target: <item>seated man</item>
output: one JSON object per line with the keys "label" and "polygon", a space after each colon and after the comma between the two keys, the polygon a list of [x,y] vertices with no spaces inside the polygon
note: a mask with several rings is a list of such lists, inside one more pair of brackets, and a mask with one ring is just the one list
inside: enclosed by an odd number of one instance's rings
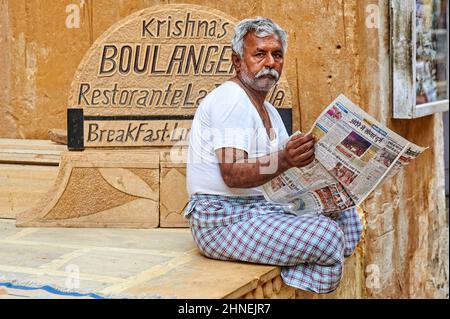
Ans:
{"label": "seated man", "polygon": [[189,219],[192,235],[202,254],[210,258],[241,261],[282,266],[282,278],[286,284],[304,290],[320,293],[327,293],[336,289],[341,279],[344,258],[352,253],[360,238],[362,228],[357,214],[354,209],[343,211],[335,220],[323,215],[313,216],[297,215],[286,210],[284,206],[266,202],[259,187],[291,167],[302,167],[314,161],[314,137],[303,134],[293,137],[283,149],[280,145],[288,136],[281,118],[274,106],[264,100],[273,85],[279,80],[282,70],[287,43],[285,31],[268,18],[244,19],[237,25],[232,41],[232,62],[235,68],[236,76],[215,89],[201,102],[195,115],[190,135],[187,170],[187,183],[190,199],[184,216]]}

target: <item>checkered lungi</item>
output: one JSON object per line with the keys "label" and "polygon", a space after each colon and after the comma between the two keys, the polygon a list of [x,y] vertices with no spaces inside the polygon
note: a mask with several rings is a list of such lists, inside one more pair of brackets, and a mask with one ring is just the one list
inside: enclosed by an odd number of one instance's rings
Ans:
{"label": "checkered lungi", "polygon": [[189,220],[194,240],[203,255],[211,258],[225,260],[233,260],[282,266],[281,276],[286,284],[300,289],[320,293],[328,293],[334,291],[338,286],[342,276],[344,258],[351,255],[360,239],[362,228],[360,221],[355,209],[345,210],[336,220],[320,215],[296,215],[286,211],[282,205],[274,204],[266,201],[263,196],[243,197],[231,197],[216,195],[196,194],[191,196],[190,200],[184,214]]}

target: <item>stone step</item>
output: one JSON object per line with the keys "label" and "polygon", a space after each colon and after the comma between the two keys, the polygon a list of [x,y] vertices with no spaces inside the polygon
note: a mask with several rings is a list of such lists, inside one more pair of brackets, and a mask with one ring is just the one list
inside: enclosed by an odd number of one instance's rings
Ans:
{"label": "stone step", "polygon": [[49,165],[56,166],[59,164],[60,156],[61,152],[67,150],[67,146],[55,143],[49,140],[12,139],[6,139],[2,138],[0,141],[0,163],[19,164]]}

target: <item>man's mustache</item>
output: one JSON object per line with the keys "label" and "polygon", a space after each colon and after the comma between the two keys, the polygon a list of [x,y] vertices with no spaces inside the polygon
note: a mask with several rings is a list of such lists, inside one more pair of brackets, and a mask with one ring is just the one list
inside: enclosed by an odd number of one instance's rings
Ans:
{"label": "man's mustache", "polygon": [[257,79],[267,75],[270,75],[276,79],[274,80],[278,80],[280,76],[278,72],[274,69],[268,68],[264,68],[255,75],[256,80]]}

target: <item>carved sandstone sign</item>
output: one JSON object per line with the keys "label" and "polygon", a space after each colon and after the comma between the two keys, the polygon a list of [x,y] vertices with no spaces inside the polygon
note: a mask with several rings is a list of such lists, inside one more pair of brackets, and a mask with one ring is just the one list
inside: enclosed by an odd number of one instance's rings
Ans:
{"label": "carved sandstone sign", "polygon": [[[86,147],[105,147],[170,145],[186,140],[196,108],[204,97],[216,87],[231,77],[234,72],[231,61],[231,47],[230,42],[237,20],[219,11],[209,8],[191,5],[161,5],[139,11],[113,25],[92,45],[80,64],[71,87],[68,117],[69,149],[82,149]],[[268,95],[268,99],[290,123],[291,111],[291,95],[286,81],[283,76],[280,81]]]}

